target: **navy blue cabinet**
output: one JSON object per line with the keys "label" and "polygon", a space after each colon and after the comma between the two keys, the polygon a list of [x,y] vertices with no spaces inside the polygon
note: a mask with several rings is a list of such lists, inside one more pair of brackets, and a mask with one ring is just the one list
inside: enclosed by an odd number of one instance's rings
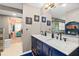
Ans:
{"label": "navy blue cabinet", "polygon": [[34,55],[37,55],[37,39],[33,37],[32,38],[32,47],[31,48]]}
{"label": "navy blue cabinet", "polygon": [[73,51],[70,55],[71,56],[79,56],[79,47]]}
{"label": "navy blue cabinet", "polygon": [[36,41],[37,39],[33,37],[32,38],[32,48],[36,48],[37,44]]}
{"label": "navy blue cabinet", "polygon": [[49,55],[50,48],[47,44],[43,43],[43,55],[45,56],[49,56],[50,54]]}
{"label": "navy blue cabinet", "polygon": [[51,53],[52,51],[51,55],[54,56],[67,56],[65,54],[54,48],[51,48]]}
{"label": "navy blue cabinet", "polygon": [[37,41],[37,55],[38,55],[42,56],[43,54],[43,42],[42,42],[38,40]]}
{"label": "navy blue cabinet", "polygon": [[42,42],[36,38],[32,37],[32,53],[33,51],[34,55],[41,56],[67,56],[65,54],[54,48],[50,46],[43,42]]}

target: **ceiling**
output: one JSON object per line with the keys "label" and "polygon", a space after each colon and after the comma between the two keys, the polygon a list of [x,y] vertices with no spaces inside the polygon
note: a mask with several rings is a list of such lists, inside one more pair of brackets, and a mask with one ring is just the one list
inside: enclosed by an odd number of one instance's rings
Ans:
{"label": "ceiling", "polygon": [[[66,3],[66,6],[64,7],[61,5],[60,5],[55,8],[52,8],[51,10],[47,11],[52,14],[53,18],[54,17],[60,18],[59,17],[64,15],[79,8],[79,3]],[[41,8],[42,7],[44,3],[30,3],[29,5],[39,8]],[[60,4],[62,4],[61,2]]]}
{"label": "ceiling", "polygon": [[50,11],[53,16],[58,17],[65,15],[68,13],[72,12],[73,11],[74,11],[79,8],[79,4],[77,3],[67,3],[65,7],[60,6],[56,8],[52,8]]}
{"label": "ceiling", "polygon": [[22,11],[23,7],[23,4],[21,3],[0,3],[0,5],[6,6],[14,8],[21,9]]}
{"label": "ceiling", "polygon": [[[19,12],[20,10],[21,12],[23,8],[21,7],[23,7],[22,3],[0,3],[0,14],[3,15],[13,16],[18,17],[22,17],[22,13]],[[15,14],[17,15],[14,15]]]}
{"label": "ceiling", "polygon": [[44,3],[28,3],[26,4],[30,5],[34,7],[41,8],[42,7]]}
{"label": "ceiling", "polygon": [[[52,14],[53,18],[54,17],[60,18],[59,17],[64,15],[75,10],[79,8],[79,3],[66,3],[66,5],[67,6],[63,7],[60,5],[59,5],[55,8],[50,9],[48,12],[51,14]],[[23,4],[21,3],[1,3],[0,5],[2,5],[14,8],[21,9],[22,10],[23,8]],[[40,8],[40,10],[45,3],[27,3],[27,4],[37,8]],[[62,4],[61,2],[60,4]]]}
{"label": "ceiling", "polygon": [[[16,13],[11,11],[1,10],[0,11],[0,15],[4,15],[16,17],[22,17],[22,14],[20,13]],[[15,16],[15,14],[16,14],[16,15]]]}

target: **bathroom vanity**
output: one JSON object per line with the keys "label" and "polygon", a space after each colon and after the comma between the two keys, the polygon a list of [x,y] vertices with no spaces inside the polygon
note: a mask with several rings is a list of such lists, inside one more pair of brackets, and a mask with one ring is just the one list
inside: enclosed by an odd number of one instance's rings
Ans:
{"label": "bathroom vanity", "polygon": [[68,41],[65,42],[65,41],[54,38],[52,38],[49,36],[45,36],[38,34],[40,35],[33,35],[31,36],[32,40],[32,48],[31,46],[32,51],[35,56],[78,56],[79,55],[78,51],[79,53],[79,45],[76,43],[75,43]]}

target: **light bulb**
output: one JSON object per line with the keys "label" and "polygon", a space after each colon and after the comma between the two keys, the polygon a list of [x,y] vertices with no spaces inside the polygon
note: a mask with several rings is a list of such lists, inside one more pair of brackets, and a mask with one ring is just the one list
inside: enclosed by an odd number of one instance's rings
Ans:
{"label": "light bulb", "polygon": [[16,16],[16,14],[14,13],[11,15]]}
{"label": "light bulb", "polygon": [[68,4],[62,4],[62,7],[64,7]]}

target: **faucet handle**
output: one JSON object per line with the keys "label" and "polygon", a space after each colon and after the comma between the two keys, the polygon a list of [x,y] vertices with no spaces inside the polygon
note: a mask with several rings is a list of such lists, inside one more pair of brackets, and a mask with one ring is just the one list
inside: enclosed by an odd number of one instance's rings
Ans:
{"label": "faucet handle", "polygon": [[40,31],[41,35],[43,35],[43,31]]}
{"label": "faucet handle", "polygon": [[68,38],[63,38],[66,43],[67,39]]}

